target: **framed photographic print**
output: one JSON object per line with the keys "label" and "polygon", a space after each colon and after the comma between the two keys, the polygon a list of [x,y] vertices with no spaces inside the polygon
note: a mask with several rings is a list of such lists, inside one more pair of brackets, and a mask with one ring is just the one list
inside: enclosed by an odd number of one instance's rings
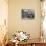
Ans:
{"label": "framed photographic print", "polygon": [[22,15],[22,19],[34,19],[35,17],[35,11],[31,9],[22,9],[21,11]]}

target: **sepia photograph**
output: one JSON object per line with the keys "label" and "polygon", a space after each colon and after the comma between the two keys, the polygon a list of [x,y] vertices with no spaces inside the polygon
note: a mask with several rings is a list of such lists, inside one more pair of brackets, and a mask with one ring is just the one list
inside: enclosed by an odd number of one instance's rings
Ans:
{"label": "sepia photograph", "polygon": [[22,19],[34,19],[35,17],[35,11],[31,9],[22,9],[21,11],[22,15]]}

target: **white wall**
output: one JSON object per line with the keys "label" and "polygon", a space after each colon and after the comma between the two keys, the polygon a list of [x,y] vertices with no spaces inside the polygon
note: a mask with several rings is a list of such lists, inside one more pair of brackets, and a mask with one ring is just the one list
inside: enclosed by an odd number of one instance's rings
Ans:
{"label": "white wall", "polygon": [[[39,38],[40,36],[40,19],[41,15],[40,10],[40,0],[9,0],[9,13],[8,22],[9,20],[8,26],[9,32],[8,30],[9,36],[13,34],[14,33],[16,33],[16,31],[21,30],[26,31],[26,32],[31,34],[31,38]],[[25,8],[29,9],[33,9],[35,12],[35,18],[31,20],[32,19],[28,20],[22,20],[21,15],[21,9],[27,9]]]}

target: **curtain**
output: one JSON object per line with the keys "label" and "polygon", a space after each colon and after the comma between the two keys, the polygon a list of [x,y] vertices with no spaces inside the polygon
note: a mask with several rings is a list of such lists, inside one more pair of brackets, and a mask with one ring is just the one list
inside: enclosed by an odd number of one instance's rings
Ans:
{"label": "curtain", "polygon": [[43,8],[44,10],[44,14],[43,25],[43,35],[45,39],[46,37],[46,0],[45,0],[43,6],[44,4]]}
{"label": "curtain", "polygon": [[0,0],[0,43],[4,43],[3,42],[4,37],[8,30],[8,0]]}

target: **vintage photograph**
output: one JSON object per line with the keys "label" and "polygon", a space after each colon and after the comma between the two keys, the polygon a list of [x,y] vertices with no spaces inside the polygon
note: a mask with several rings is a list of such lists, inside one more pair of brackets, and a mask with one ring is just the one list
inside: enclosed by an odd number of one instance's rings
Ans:
{"label": "vintage photograph", "polygon": [[34,19],[35,17],[35,11],[31,9],[22,9],[21,11],[22,15],[22,19]]}

